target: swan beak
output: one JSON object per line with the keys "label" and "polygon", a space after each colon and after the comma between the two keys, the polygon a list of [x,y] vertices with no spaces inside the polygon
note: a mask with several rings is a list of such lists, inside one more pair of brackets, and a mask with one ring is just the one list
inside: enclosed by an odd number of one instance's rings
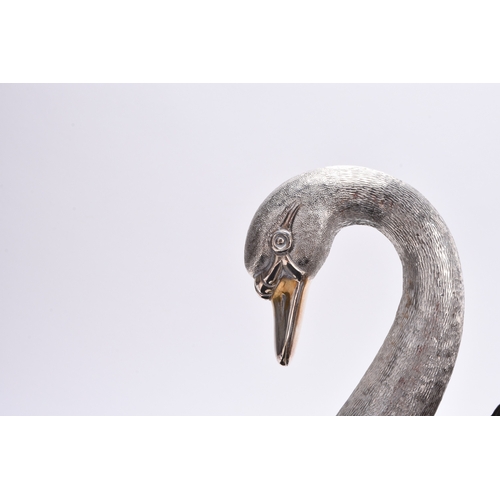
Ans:
{"label": "swan beak", "polygon": [[298,329],[300,320],[302,303],[307,282],[305,277],[301,280],[285,277],[280,281],[271,298],[273,304],[275,323],[275,341],[277,358],[279,363],[284,366],[288,365],[293,354],[298,336]]}

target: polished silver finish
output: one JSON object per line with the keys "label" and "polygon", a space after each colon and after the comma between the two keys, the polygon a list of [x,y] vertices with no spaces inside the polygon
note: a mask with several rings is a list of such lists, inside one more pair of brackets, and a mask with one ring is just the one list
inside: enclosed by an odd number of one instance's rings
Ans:
{"label": "polished silver finish", "polygon": [[463,325],[464,300],[462,276],[458,254],[452,236],[443,220],[431,204],[417,191],[403,182],[383,173],[360,167],[341,166],[318,169],[290,179],[275,190],[258,209],[249,228],[245,249],[245,263],[248,271],[254,277],[257,291],[262,297],[271,299],[275,308],[275,328],[277,355],[281,364],[287,364],[294,346],[299,313],[305,284],[316,275],[329,253],[335,235],[344,227],[355,224],[368,225],[379,229],[395,246],[403,266],[403,293],[394,322],[381,348],[355,390],[341,409],[338,415],[431,415],[435,414],[451,375],[459,348]]}
{"label": "polished silver finish", "polygon": [[303,271],[290,260],[289,252],[292,247],[293,241],[292,236],[290,231],[300,204],[294,203],[289,209],[285,211],[284,219],[280,227],[270,236],[270,247],[273,255],[270,265],[266,266],[255,278],[255,287],[258,294],[263,298],[270,299],[272,296],[281,279],[285,276],[301,281],[304,275]]}
{"label": "polished silver finish", "polygon": [[300,319],[300,309],[306,284],[305,274],[291,259],[289,253],[293,247],[292,228],[293,222],[300,207],[300,203],[294,203],[284,212],[283,221],[280,227],[271,236],[269,242],[273,255],[270,265],[266,266],[255,278],[255,287],[257,292],[262,298],[271,299],[274,307],[275,323],[275,344],[278,361],[283,365],[287,365],[293,353],[298,333],[298,327]]}

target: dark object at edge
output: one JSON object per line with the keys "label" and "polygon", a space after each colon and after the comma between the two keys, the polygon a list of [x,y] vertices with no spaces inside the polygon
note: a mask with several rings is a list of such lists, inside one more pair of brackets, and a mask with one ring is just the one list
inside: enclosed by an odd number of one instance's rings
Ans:
{"label": "dark object at edge", "polygon": [[500,416],[500,405],[498,405],[496,409],[494,411],[492,415],[493,416]]}

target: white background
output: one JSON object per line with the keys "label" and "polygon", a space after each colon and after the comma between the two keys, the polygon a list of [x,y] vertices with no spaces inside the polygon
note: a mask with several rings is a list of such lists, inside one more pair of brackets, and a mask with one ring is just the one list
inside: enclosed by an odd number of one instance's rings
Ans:
{"label": "white background", "polygon": [[258,298],[243,263],[244,240],[251,218],[263,199],[286,179],[313,168],[341,164],[359,165],[384,171],[407,182],[426,196],[442,215],[455,238],[463,266],[466,296],[465,330],[457,364],[437,415],[489,415],[500,402],[500,335],[498,325],[499,277],[497,224],[500,145],[500,85],[290,85],[175,85],[1,85],[0,90],[0,308],[0,414],[10,415],[334,415],[352,391],[373,358],[393,320],[401,293],[401,265],[392,244],[373,228],[359,227],[344,229],[335,240],[329,259],[310,286],[297,352],[289,367],[280,367],[274,358],[272,309],[269,303]]}

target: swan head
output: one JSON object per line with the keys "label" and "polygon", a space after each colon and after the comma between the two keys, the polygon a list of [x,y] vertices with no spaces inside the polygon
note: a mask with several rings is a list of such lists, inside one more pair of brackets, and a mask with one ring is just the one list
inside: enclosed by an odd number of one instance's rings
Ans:
{"label": "swan head", "polygon": [[272,301],[274,311],[276,354],[280,365],[288,365],[296,344],[298,329],[305,291],[308,283],[315,275],[324,262],[329,252],[335,231],[327,212],[326,201],[310,192],[316,183],[314,177],[303,175],[289,181],[281,186],[267,198],[257,211],[250,225],[245,246],[245,266],[254,279],[256,292],[263,298]]}

